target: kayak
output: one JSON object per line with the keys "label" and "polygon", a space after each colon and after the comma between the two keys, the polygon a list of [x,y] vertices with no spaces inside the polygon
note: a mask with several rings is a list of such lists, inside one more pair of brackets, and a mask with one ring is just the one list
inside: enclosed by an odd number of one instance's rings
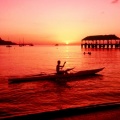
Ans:
{"label": "kayak", "polygon": [[[41,74],[29,76],[19,77],[15,77],[9,78],[8,82],[10,83],[14,83],[29,82],[33,81],[46,80],[52,80],[61,79],[72,78],[76,78],[84,76],[87,77],[85,76],[93,75],[103,70],[104,68],[105,67],[96,69],[85,70],[79,71],[66,74],[62,75],[57,75],[56,73],[50,74]],[[67,70],[69,70],[69,71],[73,69],[74,68],[71,68]]]}
{"label": "kayak", "polygon": [[[93,75],[103,70],[104,68],[105,67],[96,69],[85,70],[74,72],[72,72],[67,74],[61,75],[57,75],[56,73],[52,74],[41,74],[29,76],[19,77],[15,77],[9,78],[8,82],[11,83],[15,83],[28,82],[32,81],[47,80],[52,80],[61,79],[72,78],[76,78],[80,77],[85,76]],[[70,68],[70,69],[67,70],[69,71],[73,69],[74,68]]]}

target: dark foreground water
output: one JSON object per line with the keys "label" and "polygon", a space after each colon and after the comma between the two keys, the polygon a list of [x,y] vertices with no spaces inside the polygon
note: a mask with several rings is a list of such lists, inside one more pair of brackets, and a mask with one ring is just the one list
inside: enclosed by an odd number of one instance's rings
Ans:
{"label": "dark foreground water", "polygon": [[[80,46],[35,46],[31,47],[29,46],[21,47],[15,46],[8,48],[5,46],[0,46],[0,119],[6,117],[37,113],[68,108],[85,107],[91,105],[95,105],[113,103],[120,103],[120,49],[81,49]],[[45,80],[45,81],[32,82],[16,84],[9,84],[8,79],[13,76],[20,76],[38,74],[42,72],[49,73],[54,73],[57,60],[61,60],[62,62],[66,61],[66,68],[75,67],[74,71],[98,68],[105,67],[105,69],[99,73],[100,75],[82,78],[60,83],[60,82],[49,81]],[[89,50],[92,54],[91,55],[87,54],[84,55],[83,52],[88,52]]]}

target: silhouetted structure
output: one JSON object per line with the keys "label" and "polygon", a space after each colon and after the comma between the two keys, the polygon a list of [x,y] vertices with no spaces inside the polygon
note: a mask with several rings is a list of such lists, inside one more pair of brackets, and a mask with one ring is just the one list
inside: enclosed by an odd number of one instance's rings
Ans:
{"label": "silhouetted structure", "polygon": [[88,36],[82,39],[81,44],[82,49],[83,47],[86,48],[120,48],[120,38],[115,35],[96,35],[94,36]]}

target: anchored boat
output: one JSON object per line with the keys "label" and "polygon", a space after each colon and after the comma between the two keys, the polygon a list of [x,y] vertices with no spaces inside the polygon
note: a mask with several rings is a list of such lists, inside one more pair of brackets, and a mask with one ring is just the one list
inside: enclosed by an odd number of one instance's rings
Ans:
{"label": "anchored boat", "polygon": [[[32,81],[47,80],[52,80],[61,79],[72,78],[76,78],[80,77],[85,76],[93,75],[103,70],[104,68],[105,67],[96,69],[85,70],[74,72],[72,72],[67,74],[61,75],[57,75],[56,73],[52,74],[42,74],[30,76],[18,77],[14,77],[9,79],[8,82],[11,83],[15,83],[28,82]],[[68,69],[70,70],[74,69],[72,68],[73,69]]]}

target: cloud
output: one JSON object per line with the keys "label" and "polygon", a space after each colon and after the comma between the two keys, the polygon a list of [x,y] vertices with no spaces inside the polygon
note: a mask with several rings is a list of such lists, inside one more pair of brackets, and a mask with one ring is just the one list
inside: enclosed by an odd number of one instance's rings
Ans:
{"label": "cloud", "polygon": [[114,4],[119,2],[119,0],[114,0],[110,3]]}

